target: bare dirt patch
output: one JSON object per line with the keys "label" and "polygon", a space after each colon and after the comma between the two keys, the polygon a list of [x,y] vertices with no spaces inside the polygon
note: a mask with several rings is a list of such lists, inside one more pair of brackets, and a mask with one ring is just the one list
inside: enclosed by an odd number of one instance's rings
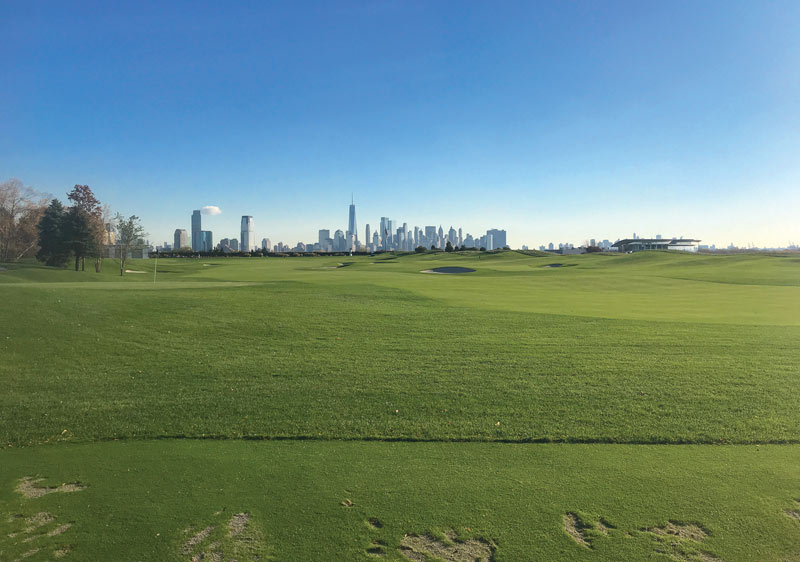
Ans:
{"label": "bare dirt patch", "polygon": [[[182,553],[186,555],[191,554],[192,550],[198,545],[205,541],[211,533],[214,530],[215,526],[211,525],[197,533],[187,540],[182,549]],[[187,532],[191,532],[188,529]]]}
{"label": "bare dirt patch", "polygon": [[[5,541],[8,540],[10,546],[18,548],[24,545],[29,549],[16,560],[20,560],[38,553],[46,559],[57,558],[69,552],[69,548],[62,543],[53,543],[48,540],[61,535],[72,527],[71,522],[58,525],[56,516],[50,513],[41,511],[28,516],[21,514],[12,514],[7,521],[12,524],[12,530],[0,538],[0,559],[5,560],[3,553],[5,549]],[[58,553],[63,550],[63,554]]]}
{"label": "bare dirt patch", "polygon": [[587,548],[592,548],[590,539],[585,532],[587,528],[590,528],[577,514],[569,512],[564,515],[563,520],[564,528],[565,530],[575,542]]}
{"label": "bare dirt patch", "polygon": [[405,558],[420,562],[428,562],[434,560],[442,560],[446,562],[490,562],[494,559],[495,545],[489,541],[482,539],[459,540],[454,530],[449,530],[444,532],[444,539],[437,538],[429,534],[421,535],[405,535],[401,541],[400,552]]}
{"label": "bare dirt patch", "polygon": [[66,523],[48,532],[47,535],[50,537],[56,536],[62,534],[69,529],[72,525],[68,523]]}
{"label": "bare dirt patch", "polygon": [[250,520],[250,514],[245,512],[234,515],[228,523],[229,535],[232,537],[236,536],[242,533],[246,528]]}
{"label": "bare dirt patch", "polygon": [[[224,560],[260,560],[260,554],[264,547],[263,535],[260,530],[251,525],[252,515],[248,512],[240,512],[233,515],[224,525],[222,521],[217,524],[210,524],[198,532],[194,532],[191,528],[185,531],[190,537],[184,544],[181,550],[181,555],[189,557],[190,562],[220,562]],[[221,513],[217,512],[214,517],[219,517]]]}
{"label": "bare dirt patch", "polygon": [[697,523],[683,523],[675,521],[668,521],[666,525],[643,529],[643,532],[650,534],[653,539],[657,543],[656,551],[667,556],[677,562],[721,562],[722,559],[710,552],[702,550],[702,542],[710,535],[709,531]]}
{"label": "bare dirt patch", "polygon": [[37,498],[50,493],[61,492],[75,492],[85,489],[85,486],[79,482],[69,483],[63,483],[59,486],[48,487],[46,486],[37,486],[36,484],[44,480],[43,478],[36,479],[31,477],[25,477],[20,480],[17,486],[16,490],[27,498]]}
{"label": "bare dirt patch", "polygon": [[645,530],[648,532],[662,536],[674,536],[699,542],[705,540],[709,534],[702,527],[693,523],[683,524],[670,521],[662,527],[652,527]]}

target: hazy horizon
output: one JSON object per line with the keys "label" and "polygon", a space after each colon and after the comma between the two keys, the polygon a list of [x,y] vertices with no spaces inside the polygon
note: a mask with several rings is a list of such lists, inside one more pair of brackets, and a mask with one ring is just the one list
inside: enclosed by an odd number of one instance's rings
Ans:
{"label": "hazy horizon", "polygon": [[320,228],[346,230],[351,192],[355,195],[359,236],[383,216],[411,226],[440,225],[479,235],[491,228],[506,229],[511,247],[639,236],[683,236],[701,239],[703,244],[775,247],[800,242],[796,208],[800,208],[800,34],[800,4],[731,2],[644,4],[632,2],[562,4],[386,3],[240,5],[221,8],[196,3],[62,4],[5,3],[0,8],[0,64],[7,86],[0,112],[5,134],[0,139],[0,182],[12,178],[64,200],[73,184],[88,184],[100,200],[123,214],[140,216],[153,244],[171,241],[175,228],[190,229],[191,210],[218,205],[222,214],[202,217],[215,239],[238,238],[241,215],[253,215],[256,238],[291,244],[314,241]]}

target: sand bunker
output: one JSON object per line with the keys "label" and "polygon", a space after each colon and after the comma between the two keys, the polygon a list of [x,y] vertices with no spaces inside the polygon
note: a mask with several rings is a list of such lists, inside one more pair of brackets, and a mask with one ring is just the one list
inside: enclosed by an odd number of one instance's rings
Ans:
{"label": "sand bunker", "polygon": [[35,479],[31,477],[24,477],[19,482],[16,490],[27,498],[37,498],[50,493],[59,492],[74,492],[82,490],[86,487],[79,482],[71,483],[64,483],[59,486],[50,487],[42,486],[37,486],[36,483],[41,482],[44,478]]}
{"label": "sand bunker", "polygon": [[126,268],[125,273],[140,274],[144,274],[148,272],[143,271],[129,270],[127,269]]}
{"label": "sand bunker", "polygon": [[470,268],[460,267],[441,267],[422,271],[422,273],[443,274],[458,274],[471,273],[476,271]]}
{"label": "sand bunker", "polygon": [[443,560],[447,562],[492,562],[496,547],[488,541],[481,539],[459,540],[456,534],[452,529],[444,532],[445,539],[441,540],[427,534],[422,536],[414,535],[407,535],[401,540],[400,553],[407,559],[419,562],[428,562],[432,560]]}

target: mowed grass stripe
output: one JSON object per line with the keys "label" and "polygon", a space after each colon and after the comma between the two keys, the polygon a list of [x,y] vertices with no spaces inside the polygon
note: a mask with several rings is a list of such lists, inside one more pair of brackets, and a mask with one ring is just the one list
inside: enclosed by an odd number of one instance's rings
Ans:
{"label": "mowed grass stripe", "polygon": [[[797,442],[800,420],[793,397],[798,393],[797,328],[678,322],[654,322],[492,310],[465,303],[456,307],[448,293],[426,298],[411,290],[359,282],[353,273],[315,283],[308,279],[319,272],[266,271],[242,259],[245,270],[274,280],[272,285],[233,288],[218,292],[192,289],[156,292],[4,288],[11,305],[0,312],[15,329],[0,340],[4,360],[0,372],[7,390],[0,398],[3,440],[16,445],[58,439],[65,428],[70,439],[144,438],[157,436],[348,439],[594,441],[628,443],[712,443]],[[237,262],[223,266],[235,274]]]}

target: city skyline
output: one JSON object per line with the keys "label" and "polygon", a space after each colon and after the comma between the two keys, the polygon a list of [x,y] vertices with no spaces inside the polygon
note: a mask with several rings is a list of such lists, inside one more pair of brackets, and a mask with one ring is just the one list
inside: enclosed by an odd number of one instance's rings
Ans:
{"label": "city skyline", "polygon": [[[412,251],[419,242],[427,249],[432,245],[441,250],[449,240],[455,246],[494,249],[509,247],[513,249],[537,249],[545,251],[568,250],[589,246],[611,251],[614,243],[628,236],[618,232],[609,239],[591,236],[581,237],[579,241],[550,241],[537,244],[523,244],[513,245],[508,242],[507,231],[503,229],[486,229],[486,234],[474,237],[459,225],[457,230],[451,225],[445,231],[442,222],[437,225],[412,225],[383,216],[376,228],[365,222],[364,238],[357,235],[356,208],[352,193],[348,213],[347,230],[326,228],[318,230],[316,240],[311,236],[294,240],[255,232],[253,215],[241,216],[241,228],[239,238],[225,236],[210,230],[201,229],[201,217],[222,215],[221,209],[217,206],[205,206],[201,209],[192,211],[192,229],[197,228],[199,245],[188,244],[195,251],[209,251],[209,248],[230,251],[250,251],[264,248],[265,241],[269,251],[300,251],[333,252],[366,251]],[[799,245],[792,240],[784,244],[774,246],[738,245],[733,242],[718,245],[714,243],[699,244],[699,249],[712,250],[752,248],[775,249],[796,249]],[[166,240],[162,243],[156,238],[151,239],[152,248],[175,249],[180,236],[186,237],[186,229],[176,228],[173,235],[174,243]],[[691,236],[658,233],[644,236],[633,231],[631,239],[691,239]],[[414,247],[398,240],[401,228],[414,242]],[[378,233],[394,232],[392,241],[387,244],[385,238]],[[495,242],[487,236],[501,232],[502,236]],[[381,238],[380,244],[374,240],[375,235]]]}
{"label": "city skyline", "polygon": [[[318,230],[316,240],[298,240],[295,246],[276,237],[277,244],[273,245],[270,237],[262,238],[261,247],[257,243],[258,237],[254,229],[254,216],[245,214],[241,217],[239,238],[224,237],[210,229],[204,229],[202,217],[222,214],[218,206],[205,206],[201,209],[193,210],[191,216],[191,239],[187,235],[187,231],[179,227],[174,230],[172,242],[166,241],[161,244],[151,241],[151,245],[159,249],[174,250],[189,247],[196,252],[208,252],[217,248],[225,252],[238,251],[247,252],[262,248],[272,251],[352,252],[363,251],[412,251],[419,247],[445,249],[449,243],[453,247],[481,248],[492,250],[507,247],[507,232],[503,229],[487,229],[485,234],[474,236],[459,226],[457,230],[451,225],[446,232],[440,223],[438,227],[431,225],[410,227],[408,223],[381,217],[379,228],[373,229],[366,222],[364,239],[359,239],[357,233],[356,210],[353,194],[349,205],[347,230],[335,229],[333,235],[330,228]],[[205,211],[213,208],[213,212]]]}
{"label": "city skyline", "polygon": [[794,209],[800,207],[800,74],[800,3],[783,0],[764,4],[729,2],[650,4],[623,3],[593,4],[477,3],[337,3],[310,10],[290,4],[186,8],[180,4],[102,5],[79,2],[42,9],[33,3],[3,3],[0,18],[6,24],[0,63],[7,85],[0,114],[5,133],[0,140],[0,179],[17,177],[27,185],[58,196],[76,184],[87,184],[114,210],[139,216],[154,240],[170,241],[175,227],[187,228],[185,210],[219,205],[222,215],[202,215],[209,229],[237,238],[242,215],[254,216],[256,232],[269,232],[272,239],[303,240],[320,224],[341,225],[340,208],[352,191],[360,201],[358,230],[389,213],[421,225],[458,223],[476,233],[488,225],[504,225],[510,246],[536,246],[558,240],[581,244],[586,237],[610,238],[633,232],[695,236],[718,246],[784,246],[800,240]]}

